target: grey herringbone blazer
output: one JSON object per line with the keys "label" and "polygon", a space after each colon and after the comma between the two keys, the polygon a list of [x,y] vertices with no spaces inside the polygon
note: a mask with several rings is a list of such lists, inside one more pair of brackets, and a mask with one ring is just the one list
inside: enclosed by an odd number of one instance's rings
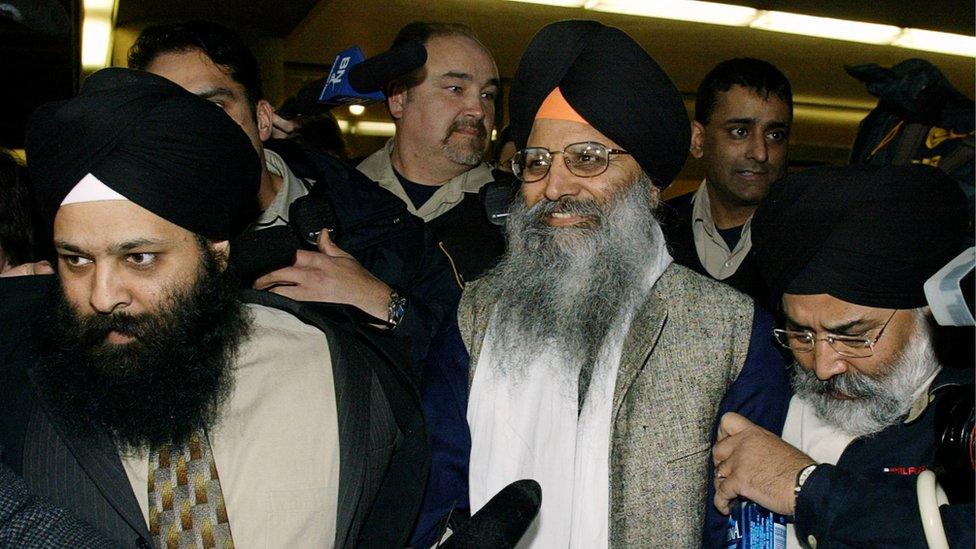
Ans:
{"label": "grey herringbone blazer", "polygon": [[[667,268],[635,316],[625,341],[615,389],[610,467],[610,542],[613,547],[699,547],[706,504],[706,489],[711,430],[722,397],[743,367],[749,345],[754,308],[751,299],[724,285],[673,263]],[[459,309],[459,325],[471,358],[472,371],[477,362],[492,306],[477,281],[467,285]]]}

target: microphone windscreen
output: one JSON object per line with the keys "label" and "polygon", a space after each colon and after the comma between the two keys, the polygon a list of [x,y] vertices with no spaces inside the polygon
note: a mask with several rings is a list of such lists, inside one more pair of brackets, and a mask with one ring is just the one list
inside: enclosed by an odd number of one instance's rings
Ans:
{"label": "microphone windscreen", "polygon": [[387,85],[392,81],[403,76],[424,65],[427,59],[427,53],[423,44],[418,41],[411,40],[376,56],[367,59],[351,68],[349,74],[349,83],[356,92],[363,93],[384,92]]}
{"label": "microphone windscreen", "polygon": [[508,485],[494,496],[459,529],[439,547],[446,549],[481,549],[515,547],[531,524],[538,512],[542,502],[542,493],[540,485],[533,479],[523,479]]}

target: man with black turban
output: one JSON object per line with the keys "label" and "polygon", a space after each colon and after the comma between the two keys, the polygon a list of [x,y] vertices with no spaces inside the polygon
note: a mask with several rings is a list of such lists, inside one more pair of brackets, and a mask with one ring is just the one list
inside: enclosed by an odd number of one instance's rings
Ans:
{"label": "man with black turban", "polygon": [[[700,544],[707,499],[707,450],[718,411],[737,410],[766,425],[780,425],[788,397],[782,360],[766,337],[750,338],[756,326],[771,328],[771,319],[756,310],[748,297],[672,263],[653,212],[660,192],[682,168],[689,145],[689,124],[680,94],[664,71],[626,33],[593,21],[564,21],[544,27],[533,39],[518,66],[510,98],[511,127],[518,148],[512,168],[523,183],[507,224],[509,249],[497,269],[466,287],[458,317],[473,372],[467,415],[471,430],[470,489],[471,510],[476,512],[495,492],[518,478],[539,480],[543,493],[541,512],[522,542],[535,547],[588,547],[627,546],[692,547]],[[739,379],[761,380],[769,387],[749,394],[734,390]]]}
{"label": "man with black turban", "polygon": [[106,69],[90,76],[78,98],[41,107],[32,117],[27,136],[28,161],[44,231],[55,247],[57,281],[31,341],[35,353],[16,352],[0,370],[0,402],[6,404],[0,426],[3,460],[27,482],[32,491],[83,518],[120,547],[187,547],[279,544],[291,547],[358,546],[367,540],[383,545],[403,544],[415,515],[424,476],[407,474],[425,460],[419,405],[397,381],[379,347],[368,345],[345,326],[272,293],[240,292],[227,267],[232,248],[228,242],[252,220],[261,171],[257,155],[245,133],[217,106],[160,77],[140,71]]}
{"label": "man with black turban", "polygon": [[[963,250],[967,224],[965,199],[955,182],[939,170],[918,165],[907,167],[854,167],[809,169],[777,184],[753,218],[757,263],[782,312],[783,324],[772,333],[795,356],[794,391],[781,438],[735,414],[724,415],[712,457],[716,466],[716,507],[727,513],[733,498],[746,498],[794,519],[787,532],[789,546],[832,547],[973,547],[974,524],[971,429],[973,370],[943,367],[934,349],[935,327],[922,285]],[[970,418],[954,455],[943,437],[942,419],[952,407]],[[971,503],[937,506],[933,488],[922,489],[921,471],[934,470],[952,500]],[[922,513],[935,519],[933,531],[948,537],[949,545],[938,545],[924,529],[920,512],[929,498],[932,506]],[[955,462],[963,462],[961,479],[953,474]]]}

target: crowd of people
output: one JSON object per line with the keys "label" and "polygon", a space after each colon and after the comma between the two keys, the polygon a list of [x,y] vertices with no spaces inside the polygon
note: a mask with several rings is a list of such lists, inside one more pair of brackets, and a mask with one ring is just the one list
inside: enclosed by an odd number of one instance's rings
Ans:
{"label": "crowd of people", "polygon": [[[487,216],[481,190],[503,175],[487,161],[501,81],[490,50],[463,24],[414,22],[401,29],[390,48],[418,42],[426,51],[426,64],[388,82],[384,97],[396,131],[384,147],[354,165],[346,157],[336,126],[277,111],[263,95],[257,61],[234,30],[200,21],[147,27],[129,51],[128,68],[106,68],[89,76],[76,97],[42,106],[31,117],[26,137],[27,169],[6,157],[0,170],[0,547],[433,547],[453,536],[479,547],[728,547],[731,515],[746,500],[785,518],[787,547],[924,547],[940,534],[955,548],[974,545],[973,462],[959,468],[942,441],[949,408],[970,413],[963,450],[972,448],[973,365],[946,360],[923,285],[963,250],[972,231],[971,206],[956,181],[932,165],[818,167],[787,173],[794,96],[787,76],[765,60],[738,57],[718,64],[703,77],[690,120],[679,90],[655,60],[625,32],[591,20],[550,23],[535,34],[517,67],[508,99],[509,121],[495,148],[518,187],[502,228]],[[668,201],[661,198],[691,155],[706,173],[697,191]],[[930,469],[946,487],[950,500],[926,515],[915,479]],[[542,493],[527,507],[506,496],[521,478],[536,481]]]}

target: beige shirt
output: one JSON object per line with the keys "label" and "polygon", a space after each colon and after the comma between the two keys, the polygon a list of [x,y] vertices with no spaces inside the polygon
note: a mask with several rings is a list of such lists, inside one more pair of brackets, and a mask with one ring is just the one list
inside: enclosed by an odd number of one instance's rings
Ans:
{"label": "beige shirt", "polygon": [[740,239],[735,248],[730,250],[715,225],[712,217],[706,184],[704,180],[693,197],[692,225],[695,244],[698,257],[706,271],[714,278],[718,280],[723,280],[733,275],[739,267],[751,249],[751,216],[743,226]]}
{"label": "beige shirt", "polygon": [[267,168],[272,174],[282,177],[283,184],[268,207],[259,217],[252,227],[254,229],[260,229],[287,224],[290,205],[299,198],[309,193],[306,184],[289,169],[281,156],[273,151],[265,149],[265,160]]}
{"label": "beige shirt", "polygon": [[464,198],[464,193],[477,193],[480,188],[494,179],[489,166],[483,163],[454,178],[442,185],[419,209],[415,207],[393,170],[391,159],[394,143],[392,137],[384,147],[363,160],[357,167],[359,171],[401,199],[407,206],[409,212],[428,222],[453,208]]}
{"label": "beige shirt", "polygon": [[[217,426],[209,432],[235,546],[239,548],[321,548],[334,546],[335,538],[339,477],[339,444],[336,399],[328,342],[322,332],[285,312],[258,305],[247,305],[254,317],[253,334],[242,347],[237,362],[233,389]],[[148,524],[148,454],[121,457],[130,483]]]}

